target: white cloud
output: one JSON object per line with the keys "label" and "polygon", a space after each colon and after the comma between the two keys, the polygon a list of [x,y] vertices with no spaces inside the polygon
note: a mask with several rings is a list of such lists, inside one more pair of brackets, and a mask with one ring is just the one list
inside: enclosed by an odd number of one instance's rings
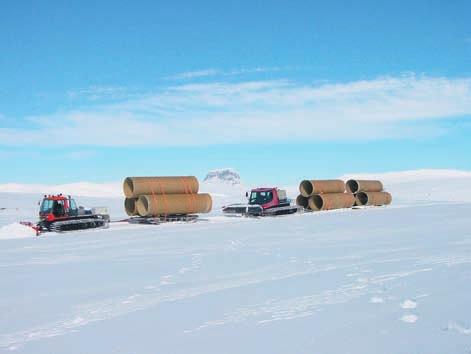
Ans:
{"label": "white cloud", "polygon": [[268,72],[272,72],[285,70],[289,70],[291,67],[282,67],[284,68],[276,67],[257,67],[253,68],[243,68],[227,70],[221,70],[212,68],[194,71],[185,72],[170,76],[166,79],[175,80],[188,80],[192,79],[205,77],[224,76],[234,76],[238,75],[259,73]]}
{"label": "white cloud", "polygon": [[221,71],[216,69],[206,69],[202,70],[192,71],[180,73],[169,77],[166,79],[179,80],[184,80],[202,77],[213,76],[217,75],[221,73]]}
{"label": "white cloud", "polygon": [[67,97],[70,99],[84,99],[92,101],[104,100],[108,100],[127,99],[134,96],[136,94],[127,88],[120,86],[97,86],[93,85],[86,88],[75,89],[67,91]]}
{"label": "white cloud", "polygon": [[64,157],[68,159],[79,160],[96,157],[96,155],[97,155],[95,151],[85,150],[79,150],[75,151],[72,151],[64,154],[63,157]]}
{"label": "white cloud", "polygon": [[437,120],[460,117],[468,122],[471,111],[471,78],[458,78],[454,79],[408,75],[344,83],[308,85],[285,80],[265,81],[253,81],[233,83],[221,82],[215,83],[176,85],[155,93],[110,104],[97,106],[93,109],[72,111],[49,115],[29,117],[30,126],[24,129],[0,128],[0,142],[4,145],[86,145],[119,146],[141,145],[156,146],[187,146],[252,142],[271,143],[293,141],[303,142],[382,139],[404,137],[428,136],[442,133],[443,128],[436,124]]}

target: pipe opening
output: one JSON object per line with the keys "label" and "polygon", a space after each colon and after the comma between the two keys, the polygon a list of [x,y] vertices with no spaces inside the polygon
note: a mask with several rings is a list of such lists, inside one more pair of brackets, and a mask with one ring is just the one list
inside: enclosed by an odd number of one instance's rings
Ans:
{"label": "pipe opening", "polygon": [[311,195],[313,192],[313,186],[310,180],[303,180],[300,184],[300,191],[302,195],[302,196],[306,197]]}
{"label": "pipe opening", "polygon": [[310,198],[312,198],[312,202],[310,205],[313,210],[322,210],[324,202],[323,198],[319,195],[315,195]]}
{"label": "pipe opening", "polygon": [[367,205],[368,201],[368,195],[366,193],[362,192],[361,192],[356,195],[356,197],[358,202],[360,206],[363,205]]}
{"label": "pipe opening", "polygon": [[126,213],[131,216],[135,214],[136,212],[136,201],[138,201],[134,198],[125,198],[125,202],[124,204]]}
{"label": "pipe opening", "polygon": [[132,196],[134,193],[134,186],[132,178],[128,177],[124,180],[123,187],[125,196]]}
{"label": "pipe opening", "polygon": [[308,208],[309,206],[309,202],[308,198],[305,197],[301,195],[298,195],[296,199],[296,203],[298,206],[302,206],[304,208]]}
{"label": "pipe opening", "polygon": [[147,198],[144,196],[140,196],[137,202],[137,211],[140,216],[146,216],[148,215],[148,211],[149,205]]}
{"label": "pipe opening", "polygon": [[359,188],[359,185],[357,181],[355,180],[348,180],[346,183],[347,187],[347,191],[349,191],[351,193],[357,193]]}

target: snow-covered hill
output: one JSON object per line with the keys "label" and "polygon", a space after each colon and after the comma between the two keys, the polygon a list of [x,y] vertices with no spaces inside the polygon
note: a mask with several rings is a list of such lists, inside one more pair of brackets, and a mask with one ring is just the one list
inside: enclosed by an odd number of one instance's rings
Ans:
{"label": "snow-covered hill", "polygon": [[[395,172],[370,174],[360,173],[349,173],[338,178],[345,180],[352,178],[367,179],[379,179],[383,181],[386,190],[390,191],[396,201],[471,201],[471,172],[455,170],[416,170]],[[122,182],[100,183],[79,182],[70,184],[56,185],[20,184],[14,183],[0,184],[0,193],[18,193],[27,194],[62,193],[76,196],[112,198],[123,198]],[[254,186],[245,186],[240,176],[234,169],[227,168],[210,171],[200,183],[200,191],[212,194],[218,205],[224,200],[224,202],[232,202],[244,200],[245,192]],[[290,197],[295,198],[298,193],[298,185],[280,186],[286,188]]]}
{"label": "snow-covered hill", "polygon": [[202,183],[200,183],[200,191],[204,193],[209,193],[212,195],[213,203],[213,213],[219,211],[223,205],[238,202],[246,202],[245,195],[247,189],[242,182],[238,173],[233,169],[220,169],[211,171],[207,174]]}
{"label": "snow-covered hill", "polygon": [[435,202],[439,201],[446,202],[471,202],[471,172],[467,171],[451,170],[415,170],[411,171],[406,171],[385,173],[373,174],[350,174],[339,177],[345,180],[352,178],[361,179],[378,179],[382,181],[386,190],[392,193],[394,201],[402,203],[419,202]]}
{"label": "snow-covered hill", "polygon": [[[124,218],[122,186],[121,182],[104,183],[100,184],[83,182],[60,185],[5,184],[0,185],[0,227],[16,220],[35,220],[37,213],[37,202],[43,193],[61,193],[73,195],[80,204],[87,206],[105,205],[109,207],[112,215],[115,219]],[[379,179],[383,181],[386,190],[392,192],[394,205],[404,205],[443,202],[471,202],[471,172],[452,170],[417,170],[411,171],[371,174],[353,173],[339,177],[344,180],[351,178],[370,179]],[[211,194],[213,199],[213,210],[211,215],[219,215],[222,206],[232,203],[246,202],[245,194],[252,186],[245,186],[236,170],[231,169],[217,169],[209,172],[200,184],[200,192]],[[294,199],[298,193],[298,185],[291,186],[279,186],[287,189],[288,196]],[[8,208],[2,212],[1,208]]]}

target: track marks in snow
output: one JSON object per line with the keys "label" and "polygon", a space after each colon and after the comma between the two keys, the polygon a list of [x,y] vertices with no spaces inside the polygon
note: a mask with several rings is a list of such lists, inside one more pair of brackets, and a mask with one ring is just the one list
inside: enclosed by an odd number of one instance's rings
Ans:
{"label": "track marks in snow", "polygon": [[[239,308],[234,311],[225,314],[222,319],[217,319],[208,321],[192,329],[185,330],[185,333],[190,333],[214,326],[219,326],[231,323],[239,323],[251,319],[256,319],[258,324],[265,324],[271,322],[283,320],[290,320],[313,315],[318,311],[322,311],[324,306],[336,304],[345,303],[365,295],[382,291],[384,283],[392,281],[431,270],[427,268],[374,276],[353,282],[332,290],[326,290],[317,294],[310,295],[285,299],[271,299],[266,302]],[[415,322],[418,316],[412,315],[405,315],[407,320]],[[372,297],[379,303],[384,300],[378,297]]]}
{"label": "track marks in snow", "polygon": [[120,303],[125,304],[129,304],[134,302],[140,295],[141,294],[134,294],[130,296],[129,296],[124,300]]}
{"label": "track marks in snow", "polygon": [[193,254],[191,258],[191,262],[189,266],[187,267],[183,267],[179,269],[178,273],[182,275],[189,272],[194,272],[198,270],[201,266],[202,262],[202,256],[199,254]]}
{"label": "track marks in snow", "polygon": [[384,303],[384,299],[380,297],[375,296],[371,298],[370,299],[370,303],[379,304]]}
{"label": "track marks in snow", "polygon": [[160,278],[160,285],[164,285],[163,286],[172,284],[173,282],[172,278],[174,277],[171,275],[165,275]]}
{"label": "track marks in snow", "polygon": [[[151,308],[166,302],[173,302],[220,291],[258,284],[269,281],[276,281],[309,274],[330,270],[330,267],[323,268],[311,267],[301,271],[294,269],[264,267],[254,271],[236,274],[231,277],[216,280],[189,288],[171,289],[164,291],[166,287],[158,287],[151,289],[147,286],[143,288],[143,293],[112,298],[97,302],[83,304],[75,307],[69,317],[24,330],[8,334],[0,335],[0,348],[7,348],[13,345],[19,345],[29,342],[66,334],[88,324],[118,317],[134,312]],[[82,319],[77,322],[77,318]]]}
{"label": "track marks in snow", "polygon": [[414,301],[409,299],[406,299],[405,301],[401,303],[400,307],[404,309],[415,309],[417,306],[417,302]]}
{"label": "track marks in snow", "polygon": [[347,302],[353,298],[363,295],[364,287],[352,284],[335,290],[329,290],[313,295],[297,297],[282,300],[276,299],[271,299],[266,302],[238,308],[234,311],[225,314],[222,319],[210,320],[192,329],[184,330],[185,334],[199,331],[210,327],[226,325],[232,323],[240,323],[254,318],[256,322],[261,325],[276,321],[289,320],[310,316],[321,310],[323,306],[327,305],[343,303]]}
{"label": "track marks in snow", "polygon": [[450,321],[448,325],[445,329],[446,330],[454,331],[464,335],[471,335],[471,327],[462,323],[457,322],[453,321]]}
{"label": "track marks in snow", "polygon": [[[405,299],[400,305],[401,308],[405,310],[411,310],[415,309],[418,305],[416,301],[409,299]],[[403,322],[408,323],[414,323],[418,320],[418,316],[415,314],[410,313],[406,313],[399,319]]]}
{"label": "track marks in snow", "polygon": [[401,317],[400,320],[406,323],[414,323],[418,320],[418,316],[413,314],[406,314]]}
{"label": "track marks in snow", "polygon": [[[173,302],[210,293],[268,282],[279,281],[295,277],[336,270],[343,268],[330,265],[305,264],[301,270],[295,262],[273,266],[267,266],[246,272],[239,273],[223,278],[216,278],[211,281],[189,287],[181,286],[178,281],[179,272],[161,277],[159,285],[149,285],[143,286],[141,294],[135,292],[127,295],[114,297],[97,302],[81,304],[72,309],[64,318],[27,329],[7,334],[0,335],[0,348],[5,348],[21,345],[29,342],[66,334],[94,322],[107,320],[154,307],[166,302]],[[370,276],[364,276],[333,290],[328,290],[315,294],[285,299],[272,299],[263,303],[237,309],[233,312],[225,314],[222,319],[206,322],[194,330],[232,322],[241,322],[251,318],[257,318],[257,323],[264,324],[275,321],[290,320],[313,315],[327,305],[343,303],[367,294],[381,292],[384,283],[411,276],[419,273],[431,271],[430,267]],[[201,263],[201,255],[193,253],[191,259],[190,270],[197,270]]]}

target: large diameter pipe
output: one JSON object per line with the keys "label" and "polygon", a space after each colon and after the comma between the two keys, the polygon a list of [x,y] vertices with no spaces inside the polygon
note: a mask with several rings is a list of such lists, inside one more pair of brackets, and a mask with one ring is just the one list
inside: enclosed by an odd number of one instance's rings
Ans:
{"label": "large diameter pipe", "polygon": [[210,194],[170,194],[166,195],[140,195],[137,202],[137,210],[139,215],[144,217],[153,216],[179,214],[208,213],[212,208],[212,200]]}
{"label": "large diameter pipe", "polygon": [[354,195],[349,193],[328,193],[322,194],[314,195],[309,198],[309,205],[310,209],[316,211],[338,209],[345,208],[349,208],[353,207],[355,200]]}
{"label": "large diameter pipe", "polygon": [[383,189],[383,185],[381,181],[377,180],[359,180],[351,179],[346,182],[346,189],[348,193],[369,192],[381,192]]}
{"label": "large diameter pipe", "polygon": [[356,205],[361,206],[371,205],[374,206],[387,205],[391,203],[392,201],[392,197],[390,193],[386,192],[360,192],[356,194],[355,202],[356,200]]}
{"label": "large diameter pipe", "polygon": [[193,176],[178,176],[174,177],[126,177],[123,183],[123,189],[124,193],[127,198],[136,198],[141,195],[168,194],[196,194],[199,188],[199,184],[197,178]]}
{"label": "large diameter pipe", "polygon": [[138,215],[136,204],[138,198],[125,198],[124,204],[125,210],[128,216],[133,216]]}
{"label": "large diameter pipe", "polygon": [[343,193],[345,190],[345,182],[341,180],[303,180],[299,186],[299,190],[302,196],[309,197],[315,194],[332,193]]}
{"label": "large diameter pipe", "polygon": [[297,205],[302,207],[306,209],[310,208],[309,207],[309,205],[308,198],[301,195],[298,195],[296,199],[296,203]]}

